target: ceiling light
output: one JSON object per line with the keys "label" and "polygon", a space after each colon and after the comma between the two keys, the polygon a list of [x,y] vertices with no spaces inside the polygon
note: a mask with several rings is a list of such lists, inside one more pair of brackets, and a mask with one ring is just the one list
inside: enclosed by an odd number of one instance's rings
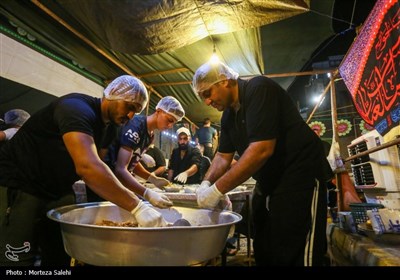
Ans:
{"label": "ceiling light", "polygon": [[215,64],[219,62],[219,58],[216,53],[215,44],[213,48],[213,53],[209,61],[211,64]]}
{"label": "ceiling light", "polygon": [[322,99],[322,95],[315,95],[312,100],[314,104],[322,104],[323,100],[324,102],[325,97],[323,98]]}

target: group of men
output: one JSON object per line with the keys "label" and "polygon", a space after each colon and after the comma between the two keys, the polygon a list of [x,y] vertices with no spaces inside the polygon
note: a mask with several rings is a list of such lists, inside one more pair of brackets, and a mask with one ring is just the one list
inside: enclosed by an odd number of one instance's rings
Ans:
{"label": "group of men", "polygon": [[[132,213],[141,227],[166,227],[165,219],[153,206],[160,208],[170,207],[173,203],[164,195],[144,187],[132,176],[132,172],[161,188],[173,180],[190,183],[195,167],[184,170],[177,163],[177,159],[189,159],[189,154],[201,154],[188,144],[190,135],[184,127],[177,132],[179,148],[172,154],[169,165],[174,173],[168,173],[168,180],[146,170],[139,162],[153,140],[155,129],[163,130],[171,128],[183,118],[185,112],[178,100],[170,96],[162,98],[151,116],[138,115],[148,103],[147,89],[139,79],[126,75],[117,78],[107,86],[102,99],[75,93],[61,97],[31,116],[18,132],[0,151],[0,203],[7,206],[6,212],[0,214],[0,265],[32,265],[40,247],[42,265],[68,265],[69,257],[65,254],[58,224],[46,218],[46,212],[56,207],[74,203],[72,184],[81,178],[91,190],[101,197]],[[195,73],[193,79],[193,89],[203,100],[205,104],[223,112],[218,149],[205,176],[196,192],[199,207],[213,209],[222,200],[227,199],[225,194],[252,176],[257,182],[253,197],[254,241],[254,252],[257,265],[322,265],[326,249],[325,231],[326,227],[326,193],[325,182],[331,178],[332,174],[323,152],[321,141],[302,119],[296,107],[286,92],[273,81],[262,76],[242,81],[237,73],[222,62],[203,64]],[[5,251],[29,244],[29,249],[17,255],[16,259],[9,259]],[[239,155],[237,162],[232,166],[235,153]],[[151,206],[141,200],[139,196],[150,202]]]}

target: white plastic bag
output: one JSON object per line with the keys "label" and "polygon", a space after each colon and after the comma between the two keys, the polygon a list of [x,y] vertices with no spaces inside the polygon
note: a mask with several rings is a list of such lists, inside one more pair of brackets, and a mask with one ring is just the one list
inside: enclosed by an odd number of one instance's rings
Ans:
{"label": "white plastic bag", "polygon": [[154,158],[147,154],[142,154],[141,159],[145,164],[148,168],[152,168],[152,167],[156,166],[156,162],[155,162]]}
{"label": "white plastic bag", "polygon": [[345,170],[345,167],[342,158],[340,154],[340,150],[339,143],[335,141],[335,140],[333,137],[331,148],[329,153],[327,157],[327,159],[333,171],[337,173]]}

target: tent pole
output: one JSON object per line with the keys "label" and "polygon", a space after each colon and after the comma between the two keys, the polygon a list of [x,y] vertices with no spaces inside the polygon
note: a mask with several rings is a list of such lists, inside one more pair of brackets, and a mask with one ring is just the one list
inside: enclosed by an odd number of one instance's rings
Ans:
{"label": "tent pole", "polygon": [[337,106],[336,99],[335,80],[337,73],[338,75],[338,70],[335,70],[337,71],[331,73],[331,82],[330,80],[331,88],[331,107],[332,119],[332,123],[333,137],[335,141],[339,143],[339,137],[337,129]]}
{"label": "tent pole", "polygon": [[[338,73],[338,69],[333,73],[331,75],[331,103],[332,125],[332,133],[333,143],[335,142],[339,145],[339,150],[340,152],[339,136],[337,128],[337,109],[336,96],[335,83],[334,81]],[[342,176],[341,172],[335,172],[337,193],[337,201],[338,211],[343,211],[344,207],[344,195],[343,197],[344,192],[343,191]]]}
{"label": "tent pole", "polygon": [[146,116],[150,115],[149,114],[149,110],[150,102],[152,94],[151,90],[149,93],[149,100],[146,106]]}

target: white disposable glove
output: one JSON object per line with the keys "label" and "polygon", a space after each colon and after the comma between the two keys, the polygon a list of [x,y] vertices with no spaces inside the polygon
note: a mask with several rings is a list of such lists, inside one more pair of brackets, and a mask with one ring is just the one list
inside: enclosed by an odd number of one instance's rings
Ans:
{"label": "white disposable glove", "polygon": [[145,199],[149,201],[153,206],[160,208],[167,208],[173,205],[173,204],[166,195],[162,194],[160,194],[147,188],[143,195]]}
{"label": "white disposable glove", "polygon": [[188,173],[186,172],[182,172],[173,179],[184,184],[185,183],[186,183],[188,177]]}
{"label": "white disposable glove", "polygon": [[135,218],[139,225],[139,227],[163,227],[167,226],[167,222],[164,219],[160,213],[153,208],[140,201],[136,207],[131,211],[132,214]]}
{"label": "white disposable glove", "polygon": [[152,167],[156,166],[156,162],[155,162],[154,158],[149,155],[145,153],[141,155],[141,159],[145,164],[148,168],[152,168]]}
{"label": "white disposable glove", "polygon": [[232,203],[227,194],[225,194],[222,199],[220,204],[222,209],[225,210],[233,211],[232,210]]}
{"label": "white disposable glove", "polygon": [[211,182],[206,180],[202,181],[200,185],[195,191],[196,194],[201,193],[203,192],[211,186]]}
{"label": "white disposable glove", "polygon": [[157,188],[164,189],[164,186],[166,186],[170,184],[170,182],[166,179],[162,177],[158,177],[153,174],[155,173],[151,173],[147,180],[149,182],[155,185]]}
{"label": "white disposable glove", "polygon": [[221,199],[225,197],[217,188],[215,184],[214,184],[210,187],[201,186],[196,190],[197,200],[198,206],[201,208],[206,208],[213,209],[217,206]]}
{"label": "white disposable glove", "polygon": [[211,182],[206,180],[202,181],[199,187],[200,188],[207,188],[211,186]]}

